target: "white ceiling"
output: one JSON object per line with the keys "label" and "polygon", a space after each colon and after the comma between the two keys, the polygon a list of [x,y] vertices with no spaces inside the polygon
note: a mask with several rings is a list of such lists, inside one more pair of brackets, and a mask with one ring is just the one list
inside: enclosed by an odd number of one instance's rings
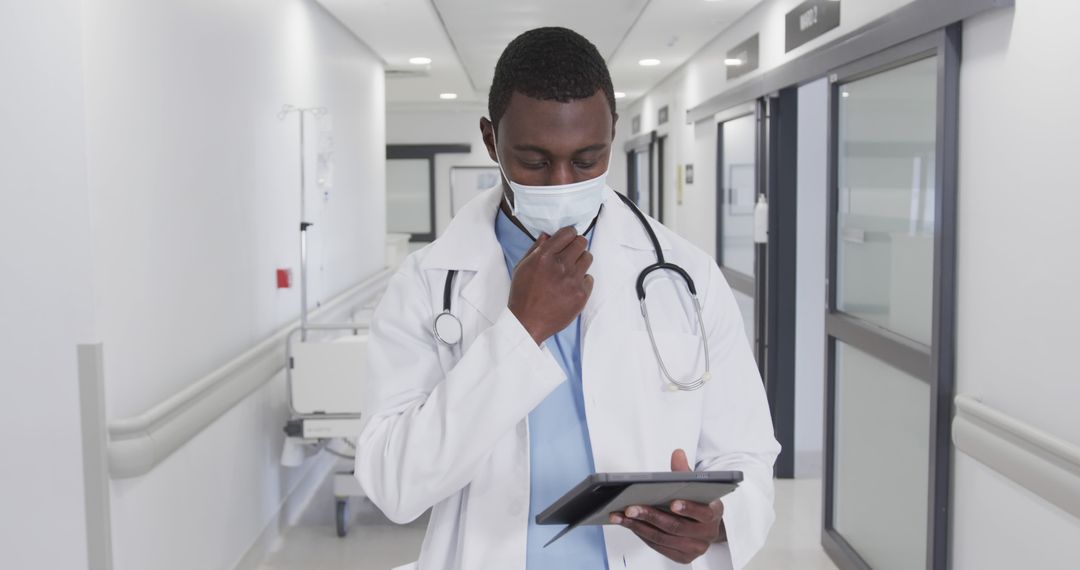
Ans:
{"label": "white ceiling", "polygon": [[[644,94],[761,0],[318,0],[383,59],[388,70],[387,101],[389,105],[484,105],[496,62],[507,43],[526,30],[543,26],[562,26],[574,29],[592,41],[607,60],[616,90],[627,93],[626,103]],[[410,65],[408,59],[420,56],[432,58],[431,65]],[[647,58],[661,59],[660,66],[642,67],[637,61]],[[455,102],[440,101],[439,94],[449,92],[459,94]]]}

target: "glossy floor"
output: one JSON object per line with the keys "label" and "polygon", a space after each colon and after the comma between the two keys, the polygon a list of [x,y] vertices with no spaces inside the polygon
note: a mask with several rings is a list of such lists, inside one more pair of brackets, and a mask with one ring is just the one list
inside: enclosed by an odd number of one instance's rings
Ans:
{"label": "glossy floor", "polygon": [[[351,504],[353,520],[348,537],[338,538],[335,533],[333,502],[328,480],[296,525],[286,533],[274,553],[260,566],[260,570],[385,570],[415,560],[427,521],[423,519],[402,527],[389,522],[367,500],[354,500]],[[827,558],[820,545],[820,521],[821,487],[818,479],[776,481],[776,505],[777,519],[766,546],[748,566],[749,570],[835,570],[836,566]]]}

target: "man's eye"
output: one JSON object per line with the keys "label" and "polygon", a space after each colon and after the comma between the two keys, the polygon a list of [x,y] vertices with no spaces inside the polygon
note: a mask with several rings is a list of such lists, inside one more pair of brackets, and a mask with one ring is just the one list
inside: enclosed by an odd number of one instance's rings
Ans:
{"label": "man's eye", "polygon": [[532,169],[540,169],[546,166],[546,161],[535,162],[523,161],[522,164],[525,168]]}
{"label": "man's eye", "polygon": [[589,169],[593,167],[597,164],[597,161],[577,161],[574,165],[578,168],[585,169]]}

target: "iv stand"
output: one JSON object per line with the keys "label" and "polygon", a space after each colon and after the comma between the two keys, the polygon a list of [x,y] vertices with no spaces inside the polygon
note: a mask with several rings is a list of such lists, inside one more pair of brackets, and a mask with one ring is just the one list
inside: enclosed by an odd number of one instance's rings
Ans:
{"label": "iv stand", "polygon": [[312,107],[304,108],[286,104],[282,108],[277,115],[279,120],[283,120],[291,113],[296,112],[299,118],[299,149],[300,183],[300,238],[301,272],[300,286],[301,308],[301,322],[300,327],[301,341],[306,341],[308,312],[307,301],[307,252],[306,241],[307,229],[314,224],[306,221],[306,171],[305,148],[305,113],[317,117],[327,114],[326,107]]}

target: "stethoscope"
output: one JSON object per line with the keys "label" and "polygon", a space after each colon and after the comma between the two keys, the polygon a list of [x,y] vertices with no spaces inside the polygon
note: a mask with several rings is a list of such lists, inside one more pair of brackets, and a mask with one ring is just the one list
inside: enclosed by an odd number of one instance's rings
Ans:
{"label": "stethoscope", "polygon": [[[692,391],[701,388],[711,377],[710,357],[706,340],[706,335],[701,306],[693,280],[687,272],[677,264],[666,262],[656,234],[636,204],[622,194],[615,192],[616,196],[631,209],[647,233],[654,248],[657,261],[643,269],[639,274],[636,281],[636,291],[649,339],[661,370],[666,379],[670,390]],[[646,302],[645,280],[649,274],[658,270],[669,270],[680,276],[689,291],[697,318],[701,351],[704,355],[705,368],[702,374],[690,380],[680,380],[673,377],[669,371],[660,353],[648,313]],[[443,311],[433,319],[433,335],[441,342],[450,347],[462,341],[463,329],[460,321],[451,311],[451,301],[453,282],[458,270],[449,270],[444,284]]]}

